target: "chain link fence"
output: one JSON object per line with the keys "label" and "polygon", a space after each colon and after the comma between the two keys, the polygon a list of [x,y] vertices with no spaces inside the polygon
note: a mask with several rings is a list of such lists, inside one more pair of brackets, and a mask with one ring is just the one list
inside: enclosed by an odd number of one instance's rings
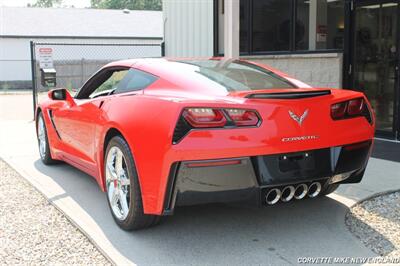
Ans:
{"label": "chain link fence", "polygon": [[[72,94],[79,89],[90,76],[107,63],[118,60],[134,58],[155,57],[162,57],[163,51],[161,41],[141,40],[135,43],[65,43],[31,42],[31,60],[32,76],[33,98],[33,104],[35,109],[39,96],[55,87],[60,88],[65,88],[71,91]],[[56,83],[54,86],[43,86],[41,81],[42,73],[41,69],[55,69]]]}

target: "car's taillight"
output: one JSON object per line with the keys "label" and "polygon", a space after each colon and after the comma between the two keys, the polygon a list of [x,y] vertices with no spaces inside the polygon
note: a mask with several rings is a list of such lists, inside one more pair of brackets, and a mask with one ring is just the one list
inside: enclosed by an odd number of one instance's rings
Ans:
{"label": "car's taillight", "polygon": [[188,133],[193,129],[218,128],[224,128],[247,127],[259,126],[261,122],[260,116],[258,114],[255,110],[232,108],[220,108],[198,107],[192,107],[190,108],[185,108],[176,125],[173,136],[173,143],[176,144]]}
{"label": "car's taillight", "polygon": [[350,100],[348,103],[348,108],[347,113],[352,116],[359,115],[362,113],[364,105],[364,100],[361,98],[357,98],[359,99]]}
{"label": "car's taillight", "polygon": [[237,126],[256,126],[259,122],[259,118],[255,111],[239,109],[225,109],[225,110],[231,119],[235,124]]}
{"label": "car's taillight", "polygon": [[184,110],[183,114],[182,114],[186,121],[192,126],[196,128],[202,128],[223,127],[226,123],[226,119],[221,110],[209,108],[189,108]]}
{"label": "car's taillight", "polygon": [[357,99],[353,99],[346,101],[342,102],[331,105],[331,115],[332,119],[336,120],[356,117],[359,116],[364,116],[370,123],[372,122],[371,113],[368,107],[363,98],[355,98]]}
{"label": "car's taillight", "polygon": [[331,106],[331,115],[333,119],[339,119],[344,117],[346,113],[347,106],[347,102],[343,102],[341,103],[337,103]]}

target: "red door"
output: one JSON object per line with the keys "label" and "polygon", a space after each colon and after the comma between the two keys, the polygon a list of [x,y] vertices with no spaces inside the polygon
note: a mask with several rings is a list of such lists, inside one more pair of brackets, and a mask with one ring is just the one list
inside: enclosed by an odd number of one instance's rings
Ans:
{"label": "red door", "polygon": [[96,153],[95,142],[97,129],[104,119],[104,112],[102,108],[104,101],[108,100],[109,97],[101,97],[93,99],[75,100],[75,104],[66,103],[65,106],[54,111],[54,122],[58,132],[64,145],[64,155],[67,160],[71,160],[90,171],[96,171]]}

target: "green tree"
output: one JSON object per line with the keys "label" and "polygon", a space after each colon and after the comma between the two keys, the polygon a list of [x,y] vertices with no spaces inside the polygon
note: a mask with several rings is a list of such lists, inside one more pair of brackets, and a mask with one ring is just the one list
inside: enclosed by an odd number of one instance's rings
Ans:
{"label": "green tree", "polygon": [[161,0],[91,0],[91,7],[93,8],[108,9],[120,9],[141,10],[160,10],[162,9],[162,5]]}
{"label": "green tree", "polygon": [[60,6],[62,4],[62,0],[37,0],[36,3],[33,4],[32,7],[42,7],[46,8],[53,7],[56,5]]}

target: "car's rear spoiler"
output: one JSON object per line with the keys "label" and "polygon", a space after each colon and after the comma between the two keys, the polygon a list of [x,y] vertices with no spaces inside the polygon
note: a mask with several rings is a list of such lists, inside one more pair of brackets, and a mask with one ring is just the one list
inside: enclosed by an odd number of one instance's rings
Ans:
{"label": "car's rear spoiler", "polygon": [[308,91],[294,92],[292,91],[288,92],[268,93],[252,93],[245,96],[245,98],[260,99],[298,99],[316,97],[320,96],[329,95],[331,94],[331,90],[320,90],[316,91]]}

